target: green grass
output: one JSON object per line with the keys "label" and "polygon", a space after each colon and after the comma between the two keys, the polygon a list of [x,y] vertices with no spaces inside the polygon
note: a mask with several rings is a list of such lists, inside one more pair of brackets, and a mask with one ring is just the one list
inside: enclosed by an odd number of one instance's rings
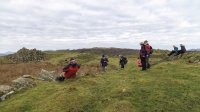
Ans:
{"label": "green grass", "polygon": [[[124,70],[118,69],[111,69],[98,75],[90,75],[82,77],[78,77],[74,80],[68,80],[64,82],[49,82],[37,81],[38,86],[34,88],[28,89],[18,92],[10,97],[9,99],[3,102],[0,102],[0,111],[3,112],[200,112],[200,97],[199,99],[200,92],[200,72],[199,65],[191,64],[189,65],[183,60],[170,61],[161,63],[154,66],[149,70],[143,72],[135,66],[135,59],[129,58],[129,62]],[[90,59],[85,59],[88,54],[81,55],[76,55],[81,62],[86,62],[86,60],[88,65],[98,62],[98,57],[93,61]],[[118,57],[109,57],[110,65],[118,67]]]}
{"label": "green grass", "polygon": [[61,64],[65,63],[66,58],[68,60],[71,60],[69,59],[75,57],[79,54],[77,53],[72,53],[64,52],[66,53],[60,52],[62,53],[47,53],[47,62],[49,62],[53,64]]}
{"label": "green grass", "polygon": [[4,56],[0,56],[0,64],[10,63],[8,59]]}

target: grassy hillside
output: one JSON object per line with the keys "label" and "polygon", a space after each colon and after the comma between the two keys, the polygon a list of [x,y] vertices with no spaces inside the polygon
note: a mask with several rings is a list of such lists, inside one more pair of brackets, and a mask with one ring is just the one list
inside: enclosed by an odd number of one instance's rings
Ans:
{"label": "grassy hillside", "polygon": [[[101,72],[98,68],[98,63],[100,57],[85,53],[86,54],[76,54],[76,53],[69,56],[61,55],[54,57],[54,54],[48,61],[59,65],[59,60],[65,57],[76,57],[82,65],[82,72],[87,69],[88,75],[82,77],[80,76],[73,80],[69,80],[62,82],[49,82],[37,81],[38,86],[34,88],[23,90],[13,95],[7,100],[3,102],[0,102],[0,112],[200,112],[200,99],[199,97],[200,93],[200,72],[199,65],[195,64],[188,64],[186,60],[182,59],[160,63],[154,66],[149,70],[144,72],[135,66],[135,62],[136,56],[129,56],[129,62],[124,70],[119,69],[118,60],[117,56],[109,57],[110,62],[108,72]],[[152,61],[156,61],[159,59],[154,57]],[[93,74],[97,72],[99,74]],[[92,58],[87,58],[91,56]]]}

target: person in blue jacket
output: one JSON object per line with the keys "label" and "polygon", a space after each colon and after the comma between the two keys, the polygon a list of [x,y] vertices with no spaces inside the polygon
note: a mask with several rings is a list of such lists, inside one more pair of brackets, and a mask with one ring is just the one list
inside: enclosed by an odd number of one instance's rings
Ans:
{"label": "person in blue jacket", "polygon": [[173,50],[167,55],[170,56],[175,53],[176,56],[178,53],[178,46],[177,48],[174,44],[173,46],[174,50]]}

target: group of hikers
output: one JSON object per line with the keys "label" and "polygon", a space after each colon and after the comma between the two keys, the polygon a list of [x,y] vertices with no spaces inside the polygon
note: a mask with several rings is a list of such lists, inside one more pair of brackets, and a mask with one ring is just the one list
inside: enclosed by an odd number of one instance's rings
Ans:
{"label": "group of hikers", "polygon": [[[80,65],[78,64],[77,63],[75,59],[73,58],[71,58],[68,64],[68,65],[65,66],[62,71],[64,72],[64,76],[60,76],[55,79],[59,81],[64,81],[66,79],[75,78],[76,76],[77,71],[80,69]],[[103,54],[101,59],[100,60],[100,66],[101,66],[103,71],[105,71],[107,68],[109,60],[107,59],[105,54]],[[126,65],[128,61],[126,57],[122,55],[119,55],[119,63],[122,69],[125,67],[125,63]]]}
{"label": "group of hikers", "polygon": [[[145,42],[140,42],[141,49],[139,51],[139,56],[137,61],[136,59],[136,62],[137,66],[142,68],[142,71],[144,71],[148,69],[150,69],[151,65],[149,61],[150,58],[152,53],[153,53],[153,49],[151,45],[149,44],[147,40],[143,41]],[[57,80],[62,81],[66,79],[73,78],[77,77],[76,76],[77,71],[80,69],[80,64],[79,66],[74,58],[71,58],[68,64],[68,65],[63,68],[64,76],[61,76],[57,77]],[[179,56],[177,55],[182,54],[186,52],[186,49],[184,45],[182,44],[180,44],[181,50],[178,50],[178,47],[174,46],[176,45],[172,46],[175,48],[167,55],[170,56],[173,54],[176,54],[173,56]],[[100,66],[101,66],[103,71],[105,71],[107,68],[109,60],[108,59],[105,54],[103,54],[101,59],[100,60]],[[124,68],[128,61],[126,57],[122,55],[119,55],[119,64],[121,69],[125,69]]]}
{"label": "group of hikers", "polygon": [[152,53],[153,53],[153,49],[151,45],[149,44],[147,40],[143,41],[145,42],[140,42],[140,44],[141,48],[139,53],[140,55],[140,57],[139,57],[141,61],[141,62],[140,66],[139,64],[137,65],[142,67],[142,71],[143,71],[150,68],[150,64],[149,60]]}
{"label": "group of hikers", "polygon": [[[103,54],[101,59],[100,62],[100,66],[101,66],[103,71],[105,71],[107,67],[109,61],[108,60],[104,54]],[[128,61],[126,57],[122,55],[119,55],[119,64],[122,69],[124,69],[124,68]]]}
{"label": "group of hikers", "polygon": [[[173,46],[174,49],[167,55],[170,56],[173,54],[175,54],[175,56],[177,56],[181,54],[183,54],[186,52],[186,49],[184,45],[182,44],[180,44],[181,49],[179,50],[177,49],[179,48],[174,45]],[[181,56],[182,56],[183,55],[181,55]]]}

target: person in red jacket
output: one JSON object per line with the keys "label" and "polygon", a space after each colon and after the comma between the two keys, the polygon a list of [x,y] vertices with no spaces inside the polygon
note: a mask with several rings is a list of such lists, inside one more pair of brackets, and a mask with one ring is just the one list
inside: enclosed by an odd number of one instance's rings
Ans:
{"label": "person in red jacket", "polygon": [[69,64],[63,68],[63,72],[65,72],[64,77],[66,78],[64,79],[75,78],[76,76],[76,74],[80,67],[81,66],[77,64],[75,60],[76,59],[71,58]]}
{"label": "person in red jacket", "polygon": [[147,63],[146,67],[149,68],[150,68],[150,65],[149,60],[150,56],[152,53],[152,49],[151,44],[150,46],[147,40],[144,41],[145,49],[147,54],[146,59],[146,65]]}

